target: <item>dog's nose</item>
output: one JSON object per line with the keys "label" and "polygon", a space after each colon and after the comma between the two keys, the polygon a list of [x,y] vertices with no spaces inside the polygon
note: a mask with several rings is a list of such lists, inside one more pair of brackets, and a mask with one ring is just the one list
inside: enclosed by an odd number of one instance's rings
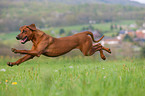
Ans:
{"label": "dog's nose", "polygon": [[16,38],[18,41],[20,39],[17,35]]}

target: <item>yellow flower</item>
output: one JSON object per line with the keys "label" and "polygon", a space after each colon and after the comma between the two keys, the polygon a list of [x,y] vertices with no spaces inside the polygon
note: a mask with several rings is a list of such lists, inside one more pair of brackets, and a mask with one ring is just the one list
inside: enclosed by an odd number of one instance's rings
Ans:
{"label": "yellow flower", "polygon": [[6,84],[8,81],[9,80],[5,80]]}
{"label": "yellow flower", "polygon": [[12,85],[16,85],[18,83],[16,82],[12,82]]}
{"label": "yellow flower", "polygon": [[88,72],[86,72],[86,75],[88,75]]}

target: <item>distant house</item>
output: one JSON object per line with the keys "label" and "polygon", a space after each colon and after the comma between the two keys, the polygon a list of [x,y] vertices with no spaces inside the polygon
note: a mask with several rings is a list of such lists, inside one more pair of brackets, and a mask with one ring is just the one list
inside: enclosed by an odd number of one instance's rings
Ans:
{"label": "distant house", "polygon": [[127,34],[131,37],[133,37],[137,34],[135,33],[137,32],[131,30],[127,31],[126,35]]}
{"label": "distant house", "polygon": [[116,37],[121,40],[127,35],[131,36],[129,37],[134,37],[136,35],[135,31],[129,30],[122,30],[118,33],[120,34]]}
{"label": "distant house", "polygon": [[126,31],[125,30],[121,30],[118,35],[117,37],[120,41],[121,40],[125,37],[126,33]]}
{"label": "distant house", "polygon": [[137,30],[136,33],[136,38],[143,39],[145,39],[145,30]]}
{"label": "distant house", "polygon": [[126,31],[125,30],[121,30],[119,33],[120,34],[124,34],[122,35],[126,34]]}
{"label": "distant house", "polygon": [[115,38],[104,38],[101,42],[102,45],[109,44],[107,45],[111,45],[120,44],[121,42],[119,39]]}
{"label": "distant house", "polygon": [[129,27],[132,28],[136,28],[138,26],[135,24],[130,24]]}

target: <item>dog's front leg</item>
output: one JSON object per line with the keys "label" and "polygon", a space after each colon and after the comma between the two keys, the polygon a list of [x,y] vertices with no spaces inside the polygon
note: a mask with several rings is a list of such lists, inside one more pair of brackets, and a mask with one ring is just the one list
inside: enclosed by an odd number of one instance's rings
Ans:
{"label": "dog's front leg", "polygon": [[43,42],[41,43],[35,47],[33,46],[31,50],[18,50],[14,48],[10,49],[13,50],[11,51],[15,53],[26,54],[39,57],[45,50],[47,47],[49,43],[50,42],[45,42],[44,44]]}
{"label": "dog's front leg", "polygon": [[11,48],[12,52],[16,53],[25,54],[29,54],[30,55],[39,57],[42,53],[42,51],[36,50],[19,50],[12,48],[12,50]]}
{"label": "dog's front leg", "polygon": [[25,55],[25,56],[21,58],[15,62],[8,62],[7,65],[9,66],[18,65],[23,62],[33,58],[35,56],[29,55]]}

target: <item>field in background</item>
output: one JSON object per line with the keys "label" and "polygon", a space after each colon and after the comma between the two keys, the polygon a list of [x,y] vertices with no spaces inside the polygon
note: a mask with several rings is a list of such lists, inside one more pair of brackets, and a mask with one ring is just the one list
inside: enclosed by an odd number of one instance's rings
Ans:
{"label": "field in background", "polygon": [[66,57],[50,58],[44,57],[36,58],[30,61],[24,63],[19,66],[9,67],[5,63],[9,61],[14,61],[17,59],[7,57],[5,58],[1,56],[0,59],[0,92],[0,96],[55,96],[144,96],[145,92],[144,90],[145,88],[145,60],[143,59],[136,59],[134,58],[130,59],[126,58],[121,60],[108,60],[104,61],[100,59],[100,57],[93,56],[91,57],[84,57],[80,56],[71,58],[72,57]]}
{"label": "field in background", "polygon": [[[113,34],[116,35],[118,31],[119,30],[111,30],[110,28],[111,24],[121,25],[125,25],[123,26],[133,24],[136,22],[132,20],[128,21],[130,20],[127,21],[122,21],[118,22],[106,23],[93,24],[91,25],[95,28],[94,29],[100,30],[105,36],[112,36]],[[57,27],[51,27],[47,29],[40,29],[42,30],[46,33],[48,34],[57,37],[54,35],[58,35],[59,34],[59,30],[62,29],[64,29],[66,33],[64,33],[66,34],[62,36],[65,36],[68,32],[73,31],[81,32],[79,31],[81,31],[83,27],[87,27],[90,25],[75,25],[77,26],[73,26]],[[0,36],[0,41],[1,39],[0,43],[2,43],[11,47],[15,46],[16,44],[20,44],[19,43],[16,39],[15,37],[20,33],[18,32],[13,32],[9,33],[1,33]],[[52,34],[51,31],[54,31],[55,33],[56,34]],[[37,28],[37,25],[36,26]],[[19,32],[19,29],[18,30]]]}
{"label": "field in background", "polygon": [[[14,32],[12,33],[4,33],[0,34],[0,46],[3,50],[4,56],[0,56],[0,96],[48,96],[46,95],[53,96],[110,96],[144,96],[145,92],[144,90],[145,88],[145,59],[136,56],[135,58],[126,58],[125,59],[121,53],[120,54],[116,53],[116,55],[104,53],[107,58],[106,62],[101,59],[98,51],[94,56],[86,57],[82,56],[80,51],[75,50],[64,56],[59,57],[55,58],[43,57],[37,58],[37,57],[32,60],[25,62],[19,66],[10,67],[5,64],[8,62],[13,62],[23,55],[16,55],[9,50],[13,47],[19,49],[30,49],[32,43],[26,43],[25,45],[21,45],[15,38],[19,32]],[[118,31],[118,29],[111,30],[110,27],[111,24],[124,25],[129,25],[134,23],[136,21],[124,21],[120,22],[112,23],[107,23],[93,24],[94,29],[100,30],[105,36],[109,36],[116,35]],[[65,36],[68,32],[73,31],[71,30],[80,32],[84,26],[86,27],[90,25],[75,25],[77,26],[57,27],[53,27],[46,29],[41,29],[48,34],[56,37],[57,34],[59,34],[59,30],[63,28],[65,30],[65,34],[60,35],[60,37]],[[124,49],[122,49],[118,52],[124,52]],[[120,59],[116,56],[121,56],[122,59]],[[56,34],[51,34],[53,30]],[[126,51],[125,53],[129,57],[129,55]],[[112,46],[104,46],[109,48]],[[8,57],[10,56],[17,56],[15,57]],[[110,48],[113,50],[115,49]]]}
{"label": "field in background", "polygon": [[[144,5],[138,3],[130,0],[23,0],[0,0],[0,68],[0,96],[144,96],[145,92],[145,51],[143,35],[136,34],[136,30],[143,29],[142,33],[145,28],[145,19],[144,17],[145,13],[145,9]],[[30,50],[32,46],[32,42],[28,42],[25,44],[21,44],[20,41],[16,40],[16,36],[20,33],[19,28],[20,26],[32,24],[32,23],[36,24],[37,28],[54,37],[58,38],[72,35],[76,33],[88,30],[92,31],[96,40],[101,36],[105,35],[101,43],[105,47],[110,48],[112,53],[103,52],[107,59],[104,62],[101,58],[99,52],[96,52],[93,56],[87,57],[83,56],[80,50],[74,50],[62,56],[54,58],[42,56],[38,58],[36,57],[29,61],[25,62],[18,66],[11,67],[7,66],[7,62],[14,62],[20,58],[25,55],[11,53],[11,48],[14,48],[24,50]],[[106,41],[119,42],[115,44],[105,44]]]}

